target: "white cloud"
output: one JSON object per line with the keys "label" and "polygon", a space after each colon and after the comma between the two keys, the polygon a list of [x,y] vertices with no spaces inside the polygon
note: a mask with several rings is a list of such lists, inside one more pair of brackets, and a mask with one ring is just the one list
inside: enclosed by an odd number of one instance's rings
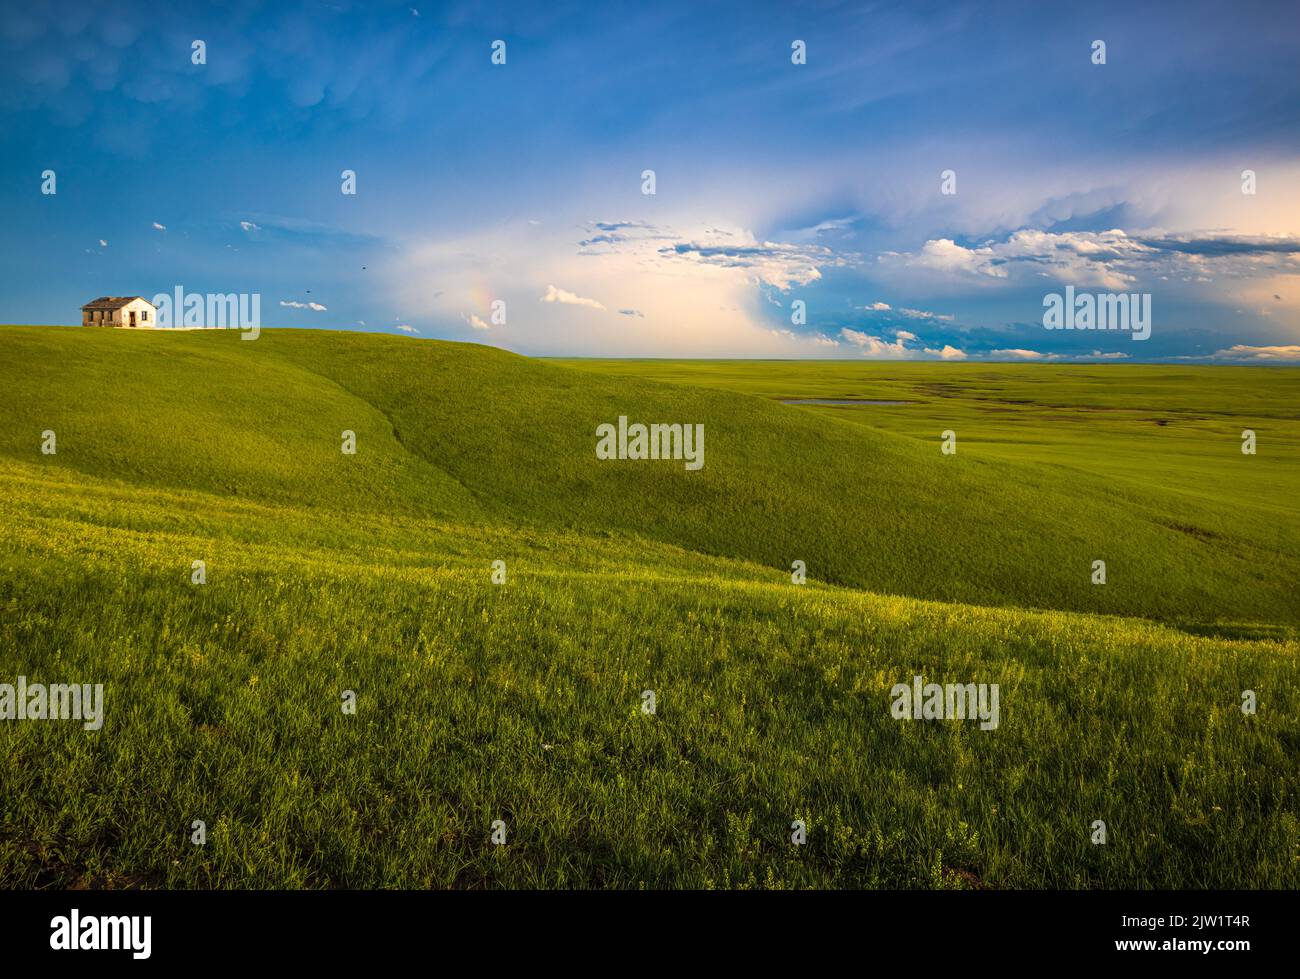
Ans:
{"label": "white cloud", "polygon": [[296,301],[288,301],[280,300],[279,305],[283,307],[302,309],[308,309],[314,311],[327,311],[325,306],[315,302],[309,302],[305,303]]}
{"label": "white cloud", "polygon": [[[574,220],[547,217],[545,225],[526,235],[503,236],[496,229],[426,241],[384,270],[381,284],[403,309],[445,329],[463,328],[463,311],[484,308],[475,282],[502,282],[497,292],[517,309],[533,307],[527,316],[512,321],[512,330],[478,334],[484,339],[524,353],[560,355],[582,353],[607,356],[774,357],[825,357],[832,346],[804,336],[798,344],[771,331],[765,317],[754,314],[763,296],[754,268],[717,264],[659,249],[689,237],[675,233],[669,237],[651,225],[630,220],[594,222],[577,219],[587,232],[575,250]],[[618,298],[607,307],[611,314],[627,308],[645,315],[576,315],[572,307],[558,300],[561,291],[577,297]],[[743,237],[710,224],[690,224],[692,240],[734,243]],[[456,283],[440,298],[435,283]],[[538,301],[552,289],[557,290],[552,302]]]}
{"label": "white cloud", "polygon": [[964,360],[967,356],[966,352],[949,344],[936,348],[923,347],[918,348],[906,346],[908,342],[919,342],[920,338],[908,331],[899,330],[894,341],[890,342],[873,335],[846,327],[840,330],[840,334],[847,342],[861,349],[862,356],[884,359],[922,359],[930,357],[946,360]]}
{"label": "white cloud", "polygon": [[396,329],[408,334],[418,334],[419,330],[408,324],[397,324]]}
{"label": "white cloud", "polygon": [[824,220],[815,225],[797,230],[793,234],[798,237],[803,238],[820,235],[832,231],[841,231],[853,226],[858,220],[854,215]]}
{"label": "white cloud", "polygon": [[1144,231],[1131,234],[1119,229],[1100,232],[1050,232],[1023,228],[1002,241],[989,241],[969,248],[946,238],[928,240],[917,253],[885,252],[877,260],[887,268],[924,271],[971,284],[1049,279],[1079,287],[1094,287],[1115,291],[1130,289],[1140,280],[1170,279],[1186,282],[1211,282],[1220,277],[1247,279],[1287,272],[1300,260],[1300,240],[1293,236],[1252,236]]}
{"label": "white cloud", "polygon": [[838,266],[848,263],[846,258],[836,256],[828,247],[767,241],[757,242],[748,232],[740,243],[729,240],[720,243],[715,236],[719,233],[715,229],[707,236],[658,248],[659,254],[667,258],[720,268],[742,269],[757,283],[763,283],[785,292],[797,285],[807,285],[823,278],[819,266]]}
{"label": "white cloud", "polygon": [[786,292],[795,285],[806,285],[822,278],[820,268],[846,265],[857,256],[839,255],[826,246],[803,243],[760,241],[749,231],[737,228],[731,229],[698,224],[683,229],[628,220],[588,222],[588,238],[579,242],[580,253],[586,255],[623,254],[634,256],[645,268],[662,268],[670,274],[685,264],[706,269],[738,270],[753,284],[764,284]]}
{"label": "white cloud", "polygon": [[1060,355],[1052,354],[1046,354],[1032,350],[1020,348],[993,350],[989,352],[988,357],[996,359],[1037,360],[1046,360],[1055,359]]}
{"label": "white cloud", "polygon": [[[923,270],[970,281],[1009,281],[1013,270],[1037,277],[1050,277],[1079,286],[1091,285],[1119,289],[1131,283],[1133,276],[1122,270],[1122,263],[1135,261],[1153,251],[1121,231],[1052,233],[1033,230],[1022,230],[1014,233],[1005,241],[966,247],[946,238],[928,240],[917,253],[886,253],[880,257],[881,264]],[[905,315],[921,311],[905,311]]]}
{"label": "white cloud", "polygon": [[1255,346],[1238,344],[1228,348],[1219,350],[1212,355],[1214,359],[1220,359],[1250,362],[1263,362],[1300,361],[1300,345]]}
{"label": "white cloud", "polygon": [[814,346],[834,348],[840,346],[839,341],[820,334],[810,335],[796,333],[788,329],[769,329],[771,334],[787,341],[803,345],[810,344]]}
{"label": "white cloud", "polygon": [[579,296],[571,292],[548,284],[546,293],[538,301],[545,303],[556,303],[581,306],[602,310],[607,309],[601,303],[595,300]]}
{"label": "white cloud", "polygon": [[876,301],[863,308],[870,311],[887,311],[891,310],[890,304],[878,301]]}
{"label": "white cloud", "polygon": [[903,307],[896,311],[905,318],[948,322],[954,320],[954,316],[950,314],[939,314],[927,311]]}
{"label": "white cloud", "polygon": [[259,225],[247,220],[241,220],[239,223],[241,228],[246,232],[261,230]]}
{"label": "white cloud", "polygon": [[155,221],[152,225],[153,229],[161,231],[166,231],[166,227],[159,222]]}
{"label": "white cloud", "polygon": [[483,330],[489,330],[491,326],[476,314],[470,314],[464,318],[474,329]]}
{"label": "white cloud", "polygon": [[985,275],[997,278],[1004,278],[1008,275],[1005,269],[993,263],[994,255],[992,248],[988,246],[972,249],[957,244],[951,239],[942,238],[927,241],[919,253],[913,256],[904,256],[906,264],[948,274],[968,274]]}
{"label": "white cloud", "polygon": [[963,360],[967,358],[967,353],[963,350],[959,349],[947,344],[940,349],[925,348],[924,352],[929,355],[936,356],[944,360]]}
{"label": "white cloud", "polygon": [[861,348],[863,356],[886,358],[902,358],[915,353],[906,348],[904,341],[900,339],[892,343],[860,331],[845,327],[841,329],[841,337],[849,343]]}
{"label": "white cloud", "polygon": [[99,240],[99,244],[101,248],[107,247],[108,244],[106,240],[100,239]]}

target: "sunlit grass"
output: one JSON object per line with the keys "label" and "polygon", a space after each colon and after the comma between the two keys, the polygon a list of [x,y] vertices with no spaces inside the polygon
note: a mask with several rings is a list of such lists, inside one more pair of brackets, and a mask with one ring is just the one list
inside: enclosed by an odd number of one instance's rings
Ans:
{"label": "sunlit grass", "polygon": [[[1300,882],[1300,730],[1292,515],[1241,480],[1235,510],[1204,495],[1191,511],[1160,485],[1158,453],[1147,489],[1109,485],[1107,468],[942,456],[924,437],[749,397],[610,378],[462,346],[344,335],[175,336],[24,329],[0,332],[0,681],[105,683],[108,717],[98,733],[67,722],[0,722],[0,884],[7,886],[1296,887]],[[594,425],[621,413],[708,425],[707,467],[700,473],[594,462]],[[894,721],[888,689],[918,673],[933,681],[1000,684],[1001,724]],[[1087,582],[1091,554],[1112,555],[1105,589]],[[359,432],[358,457],[338,453],[341,428]],[[58,431],[59,454],[41,458],[39,434]],[[791,584],[791,559],[808,561],[809,583]],[[807,846],[789,843],[793,819],[808,823]],[[506,820],[508,846],[490,845],[494,819]],[[206,821],[207,845],[189,843],[193,819]],[[207,584],[191,584],[191,561],[206,561]],[[491,561],[506,561],[507,583],[491,584]],[[343,690],[358,693],[357,715],[341,712]],[[1244,690],[1258,695],[1258,715],[1239,710]],[[1091,843],[1093,821],[1107,822],[1108,844]],[[642,690],[656,691],[656,714],[642,713]],[[1209,540],[1168,525],[1211,530]]]}

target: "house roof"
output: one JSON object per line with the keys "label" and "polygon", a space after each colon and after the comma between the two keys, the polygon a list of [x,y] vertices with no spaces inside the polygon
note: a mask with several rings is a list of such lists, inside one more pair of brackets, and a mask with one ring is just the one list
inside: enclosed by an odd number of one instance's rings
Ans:
{"label": "house roof", "polygon": [[123,307],[134,301],[139,300],[147,302],[143,297],[132,296],[126,297],[100,297],[80,307],[84,310],[94,310],[103,309],[107,310],[118,309]]}

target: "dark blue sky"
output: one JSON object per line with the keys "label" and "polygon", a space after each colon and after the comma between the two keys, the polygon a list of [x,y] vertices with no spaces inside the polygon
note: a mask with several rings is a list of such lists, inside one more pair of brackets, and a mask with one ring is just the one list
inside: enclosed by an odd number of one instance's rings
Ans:
{"label": "dark blue sky", "polygon": [[[9,4],[0,16],[0,145],[4,161],[0,322],[76,323],[80,304],[98,295],[187,291],[261,293],[263,324],[394,331],[491,343],[528,353],[988,358],[1108,357],[1300,360],[1300,16],[1296,4],[749,3],[562,4]],[[1152,338],[1045,330],[1043,296],[1065,290],[1152,294]],[[341,194],[341,171],[356,171],[356,195]],[[43,171],[56,172],[57,194],[42,194]],[[791,63],[793,41],[806,42],[806,64]],[[206,43],[206,64],[192,63],[193,41]],[[655,195],[642,194],[644,170],[655,171]],[[490,61],[496,39],[505,41],[506,64]],[[942,173],[954,171],[956,194],[942,194]],[[1106,64],[1093,63],[1093,41],[1105,41]],[[1255,172],[1255,194],[1243,194],[1243,170]]]}

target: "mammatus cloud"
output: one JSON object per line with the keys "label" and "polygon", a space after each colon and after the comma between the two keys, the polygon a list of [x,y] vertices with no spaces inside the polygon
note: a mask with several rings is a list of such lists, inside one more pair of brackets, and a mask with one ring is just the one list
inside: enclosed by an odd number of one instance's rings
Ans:
{"label": "mammatus cloud", "polygon": [[582,297],[553,285],[548,285],[546,293],[538,301],[545,303],[557,303],[570,305],[583,306],[600,310],[605,310],[606,306],[595,300]]}
{"label": "mammatus cloud", "polygon": [[279,306],[298,309],[306,309],[314,311],[326,311],[327,309],[324,305],[314,302],[308,302],[288,301],[280,300]]}
{"label": "mammatus cloud", "polygon": [[[269,105],[306,109],[323,103],[350,118],[394,125],[427,111],[429,90],[450,83],[453,62],[425,31],[380,29],[347,16],[344,6],[284,7],[273,16],[232,19],[208,26],[209,62],[195,73],[188,51],[195,28],[193,13],[159,4],[119,3],[110,8],[84,2],[0,7],[0,53],[5,63],[5,100],[23,109],[43,110],[67,126],[79,128],[94,149],[133,159],[145,156],[166,138],[169,108],[179,115],[206,115],[212,120],[233,104],[244,132],[273,133],[277,124]],[[183,49],[186,57],[155,58],[151,52]],[[340,38],[340,22],[347,22],[347,43]]]}

